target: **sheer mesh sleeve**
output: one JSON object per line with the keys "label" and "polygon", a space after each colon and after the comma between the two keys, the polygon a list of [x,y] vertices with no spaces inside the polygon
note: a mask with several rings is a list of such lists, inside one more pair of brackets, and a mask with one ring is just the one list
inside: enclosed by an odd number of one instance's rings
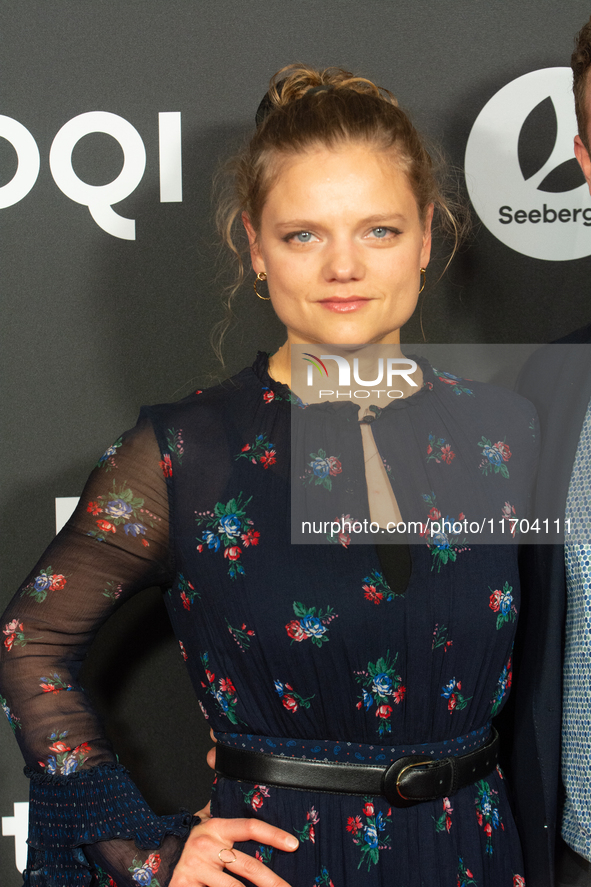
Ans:
{"label": "sheer mesh sleeve", "polygon": [[173,571],[168,546],[168,500],[165,476],[166,468],[149,419],[143,413],[136,427],[116,441],[101,458],[90,477],[74,515],[45,552],[7,608],[1,620],[0,669],[0,701],[10,721],[27,764],[26,773],[31,779],[29,855],[25,884],[53,887],[80,885],[108,885],[167,884],[190,826],[188,814],[157,818],[116,758],[89,700],[78,682],[79,671],[94,635],[115,608],[142,588],[169,583]]}

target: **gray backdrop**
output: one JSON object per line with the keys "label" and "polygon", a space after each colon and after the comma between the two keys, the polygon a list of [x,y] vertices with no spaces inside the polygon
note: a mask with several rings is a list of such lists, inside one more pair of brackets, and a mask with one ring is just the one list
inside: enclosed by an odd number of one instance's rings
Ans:
{"label": "gray backdrop", "polygon": [[[394,91],[422,130],[441,144],[461,173],[468,136],[482,108],[503,87],[528,72],[569,64],[573,36],[591,12],[584,0],[522,0],[518,3],[476,0],[300,0],[295,4],[270,0],[23,0],[5,3],[0,10],[2,42],[2,114],[27,128],[39,149],[40,171],[31,190],[2,211],[2,517],[1,606],[6,602],[55,532],[55,498],[79,495],[87,473],[108,444],[135,421],[141,403],[178,399],[221,372],[208,343],[209,331],[221,314],[218,248],[212,229],[210,187],[216,164],[247,131],[271,73],[292,60],[323,66],[337,63],[364,74]],[[191,693],[157,590],[151,590],[124,606],[100,633],[86,668],[85,683],[94,696],[121,757],[158,813],[203,806],[211,779],[203,762],[208,735]],[[545,342],[590,321],[589,256],[563,261],[535,259],[501,242],[476,218],[475,234],[443,282],[434,286],[432,269],[422,313],[426,338],[432,342]],[[146,150],[146,171],[135,189],[115,207],[117,214],[135,220],[135,239],[122,239],[100,228],[87,208],[60,191],[49,167],[50,148],[57,133],[69,120],[97,110],[120,116],[137,130]],[[6,887],[21,883],[15,862],[16,804],[28,799],[21,758],[8,725],[0,722],[0,882]],[[229,373],[251,362],[257,348],[269,349],[281,343],[281,330],[268,305],[255,299],[249,282],[237,299],[238,323],[225,342]],[[113,181],[122,169],[123,149],[113,137],[99,132],[81,137],[72,151],[72,166],[80,180],[96,187]],[[158,112],[181,112],[183,200],[160,201]],[[537,103],[520,136],[520,162],[524,178],[547,159],[555,134],[550,106]],[[34,149],[18,158],[5,125],[0,143],[0,188],[28,171],[34,178]],[[570,166],[542,196],[570,190],[580,205],[585,193]],[[405,340],[420,340],[419,320],[412,319]],[[580,228],[591,252],[591,230]]]}

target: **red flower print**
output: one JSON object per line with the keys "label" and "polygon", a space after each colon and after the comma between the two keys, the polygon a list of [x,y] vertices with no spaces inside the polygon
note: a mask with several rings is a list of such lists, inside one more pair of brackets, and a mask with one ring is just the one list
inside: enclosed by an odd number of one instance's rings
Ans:
{"label": "red flower print", "polygon": [[3,631],[5,634],[9,634],[24,630],[24,626],[22,622],[20,622],[16,619],[12,619],[11,622],[6,625]]}
{"label": "red flower print", "polygon": [[62,590],[66,583],[66,580],[64,576],[60,574],[52,575],[51,581],[50,590]]}
{"label": "red flower print", "polygon": [[235,696],[236,691],[234,686],[232,682],[229,678],[224,678],[220,680],[220,688],[222,692],[228,692]]}
{"label": "red flower print", "polygon": [[382,718],[389,718],[391,715],[393,710],[391,706],[383,704],[378,707],[376,711],[376,716]]}
{"label": "red flower print", "polygon": [[96,522],[99,528],[106,532],[111,532],[115,533],[116,529],[114,525],[109,522],[105,520],[100,520]]}
{"label": "red flower print", "polygon": [[52,692],[56,694],[56,696],[59,691],[54,685],[45,683],[40,683],[40,686],[43,690],[43,692]]}
{"label": "red flower print", "polygon": [[432,521],[439,521],[441,518],[441,512],[436,507],[432,507],[429,512],[428,514],[428,518]]}
{"label": "red flower print", "polygon": [[264,800],[260,792],[256,792],[253,796],[251,801],[251,805],[254,810],[260,809],[263,805]]}
{"label": "red flower print", "polygon": [[451,450],[451,446],[448,444],[441,448],[441,454],[444,461],[449,465],[455,457],[455,453]]}
{"label": "red flower print", "polygon": [[342,466],[341,462],[337,458],[333,456],[329,456],[326,460],[329,466],[329,475],[334,476],[342,472]]}
{"label": "red flower print", "polygon": [[242,449],[241,452],[246,452],[250,450],[251,449],[251,445],[247,443]]}
{"label": "red flower print", "polygon": [[149,547],[150,543],[146,539],[142,539],[141,541],[143,546],[145,547]]}
{"label": "red flower print", "polygon": [[11,650],[15,639],[15,634],[10,634],[12,635],[7,636],[4,641],[4,644],[8,651],[10,651]]}
{"label": "red flower print", "polygon": [[289,711],[294,712],[298,710],[298,704],[294,697],[287,695],[282,696],[282,702],[285,708]]}
{"label": "red flower print", "polygon": [[470,869],[466,869],[466,873],[467,877],[473,879],[473,874]]}
{"label": "red flower print", "polygon": [[465,519],[465,516],[463,512],[460,512],[458,516],[458,518],[461,522],[462,521]]}
{"label": "red flower print", "polygon": [[256,531],[251,528],[246,533],[241,535],[241,539],[246,548],[250,545],[257,546],[260,538],[260,532]]}
{"label": "red flower print", "polygon": [[492,827],[491,823],[487,822],[484,826],[484,831],[487,836],[493,835],[492,834]]}
{"label": "red flower print", "polygon": [[180,596],[183,603],[183,607],[188,610],[190,610],[191,603],[185,592],[183,591]]}
{"label": "red flower print", "polygon": [[448,709],[451,713],[456,707],[457,701],[457,698],[455,694],[451,694],[448,700]]}
{"label": "red flower print", "polygon": [[405,686],[401,685],[398,689],[394,690],[393,695],[395,703],[398,704],[404,699],[406,690]]}
{"label": "red flower print", "polygon": [[206,669],[206,675],[209,682],[212,683],[215,681],[215,673],[212,673],[210,670]]}
{"label": "red flower print", "polygon": [[375,810],[373,803],[366,803],[363,808],[363,811],[364,815],[370,817],[370,816],[374,816]]}
{"label": "red flower print", "polygon": [[503,442],[499,441],[492,446],[496,449],[502,454],[503,461],[506,462],[510,459],[512,454],[508,445]]}
{"label": "red flower print", "polygon": [[68,752],[72,749],[62,741],[56,741],[53,745],[49,746],[49,750],[58,753],[56,754],[61,754],[65,752]]}
{"label": "red flower print", "polygon": [[197,546],[197,551],[200,553],[204,552],[203,551],[203,545],[201,544]]}
{"label": "red flower print", "polygon": [[238,546],[228,546],[224,551],[224,557],[228,558],[233,561],[238,560],[241,554],[241,548]]}
{"label": "red flower print", "polygon": [[267,404],[273,401],[275,396],[274,392],[270,391],[272,390],[266,389],[263,394],[263,398]]}
{"label": "red flower print", "polygon": [[164,478],[172,477],[173,471],[172,467],[172,463],[170,454],[164,454],[163,459],[158,462],[163,472]]}
{"label": "red flower print", "polygon": [[381,602],[384,596],[383,593],[376,590],[375,586],[371,585],[362,585],[363,589],[365,593],[365,598],[370,601],[377,605]]}
{"label": "red flower print", "polygon": [[95,516],[99,514],[102,510],[97,502],[93,501],[90,501],[87,507],[87,512],[89,512]]}
{"label": "red flower print", "polygon": [[151,869],[152,873],[156,873],[161,863],[161,859],[160,854],[152,853],[148,857],[144,865]]}
{"label": "red flower print", "polygon": [[265,450],[265,454],[260,457],[260,462],[266,470],[270,466],[276,463],[276,450]]}
{"label": "red flower print", "polygon": [[363,823],[359,815],[355,817],[348,817],[347,821],[346,830],[356,835],[363,827]]}
{"label": "red flower print", "polygon": [[526,887],[526,883],[524,878],[520,875],[514,875],[513,880],[513,887]]}
{"label": "red flower print", "polygon": [[285,626],[289,637],[298,642],[303,641],[307,636],[303,629],[299,620],[292,620]]}
{"label": "red flower print", "polygon": [[308,836],[309,840],[313,843],[315,843],[315,830],[313,824],[311,827],[310,825],[308,832]]}
{"label": "red flower print", "polygon": [[181,653],[185,662],[188,658],[188,654],[187,656],[183,643],[179,639],[179,644]]}
{"label": "red flower print", "polygon": [[489,607],[495,612],[499,611],[502,594],[501,590],[495,590],[490,596]]}
{"label": "red flower print", "polygon": [[427,451],[427,453],[428,455],[432,453],[432,448],[431,444],[428,444]]}

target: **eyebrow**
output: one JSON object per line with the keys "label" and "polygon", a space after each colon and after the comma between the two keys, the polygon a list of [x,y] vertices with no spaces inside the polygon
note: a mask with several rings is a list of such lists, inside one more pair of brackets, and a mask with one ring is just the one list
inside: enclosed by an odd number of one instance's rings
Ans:
{"label": "eyebrow", "polygon": [[[359,224],[363,225],[367,224],[398,220],[401,221],[406,221],[406,217],[402,213],[393,212],[391,213],[381,213],[372,215],[360,220]],[[322,227],[322,223],[304,219],[293,219],[295,220],[282,221],[275,224],[275,228],[284,228],[305,230],[309,228],[313,228],[319,225]]]}

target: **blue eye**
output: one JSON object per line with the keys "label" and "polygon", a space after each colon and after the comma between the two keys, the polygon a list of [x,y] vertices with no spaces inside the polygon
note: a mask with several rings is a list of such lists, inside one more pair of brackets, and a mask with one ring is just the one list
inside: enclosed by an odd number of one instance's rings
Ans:
{"label": "blue eye", "polygon": [[301,231],[303,232],[298,232],[295,236],[296,241],[302,243],[306,243],[310,242],[313,236],[311,232],[305,231]]}
{"label": "blue eye", "polygon": [[372,231],[376,238],[382,238],[386,237],[389,232],[390,234],[390,229],[385,227],[379,227],[372,229]]}

